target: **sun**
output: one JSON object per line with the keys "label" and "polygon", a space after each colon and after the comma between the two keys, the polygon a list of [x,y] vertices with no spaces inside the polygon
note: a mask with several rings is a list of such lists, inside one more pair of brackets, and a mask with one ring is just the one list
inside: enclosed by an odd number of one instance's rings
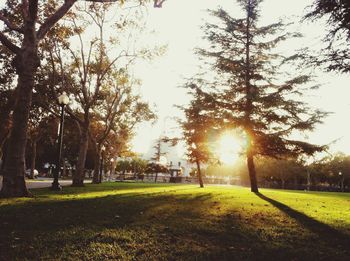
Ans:
{"label": "sun", "polygon": [[237,137],[234,133],[230,132],[226,132],[221,135],[221,136],[218,143],[218,148],[217,153],[220,161],[225,164],[234,164],[237,160],[242,149],[242,140]]}

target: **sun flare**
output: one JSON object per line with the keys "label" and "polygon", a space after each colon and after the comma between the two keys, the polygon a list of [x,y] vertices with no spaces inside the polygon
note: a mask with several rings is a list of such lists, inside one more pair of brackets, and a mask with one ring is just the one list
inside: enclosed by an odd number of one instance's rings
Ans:
{"label": "sun flare", "polygon": [[225,164],[234,164],[237,160],[242,149],[242,140],[237,137],[237,136],[230,132],[225,132],[221,137],[219,141],[218,148],[218,155],[221,162]]}

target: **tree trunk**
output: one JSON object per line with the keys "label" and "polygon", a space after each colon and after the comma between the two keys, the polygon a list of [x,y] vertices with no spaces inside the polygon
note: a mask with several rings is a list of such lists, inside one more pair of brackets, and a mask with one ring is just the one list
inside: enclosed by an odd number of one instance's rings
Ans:
{"label": "tree trunk", "polygon": [[[10,133],[10,126],[11,124],[10,113],[13,107],[14,106],[7,105],[9,106],[4,106],[7,108],[2,110],[0,114],[0,147],[1,155],[3,152],[3,147],[5,142],[8,138]],[[9,99],[9,103],[13,104],[15,99],[13,98],[10,101]],[[13,93],[13,97],[15,95],[15,93]]]}
{"label": "tree trunk", "polygon": [[83,125],[80,137],[80,142],[78,159],[76,169],[76,171],[73,176],[73,181],[72,186],[76,187],[80,187],[84,186],[85,170],[85,166],[86,156],[88,148],[88,127]]}
{"label": "tree trunk", "polygon": [[307,190],[310,191],[311,183],[311,174],[309,170],[307,170]]}
{"label": "tree trunk", "polygon": [[117,162],[115,159],[112,163],[111,169],[111,173],[110,177],[113,178],[115,174],[115,170]]}
{"label": "tree trunk", "polygon": [[[39,59],[37,53],[37,47],[34,33],[29,36],[25,35],[20,53],[15,56],[14,63],[18,76],[16,104],[15,104],[13,112],[13,123],[9,139],[7,154],[3,175],[3,185],[0,194],[4,197],[16,197],[29,196],[31,195],[26,187],[25,180],[25,151],[27,139],[27,130],[29,114],[32,100],[32,92],[34,85],[34,76],[39,65]],[[34,26],[33,28],[25,28],[25,30],[34,30]]]}
{"label": "tree trunk", "polygon": [[32,144],[32,148],[31,163],[30,178],[32,179],[36,178],[34,176],[35,165],[36,161],[37,147],[37,141],[35,140],[33,140]]}
{"label": "tree trunk", "polygon": [[100,168],[101,154],[99,150],[97,148],[97,151],[95,151],[94,168],[93,179],[92,183],[97,184],[101,183],[100,180],[99,176]]}
{"label": "tree trunk", "polygon": [[249,175],[251,187],[251,191],[257,193],[259,192],[258,189],[256,175],[255,165],[254,162],[254,158],[252,154],[248,154],[247,157],[247,162]]}
{"label": "tree trunk", "polygon": [[197,168],[199,183],[200,187],[203,188],[204,186],[201,172],[200,163],[197,159],[196,162]]}
{"label": "tree trunk", "polygon": [[158,173],[159,172],[156,172],[155,179],[155,183],[157,183]]}
{"label": "tree trunk", "polygon": [[256,176],[256,172],[254,162],[254,158],[252,152],[253,143],[252,140],[254,136],[252,132],[251,114],[253,109],[252,94],[252,87],[250,82],[252,73],[250,63],[250,56],[251,36],[250,32],[251,26],[250,18],[251,12],[251,3],[249,0],[247,4],[246,27],[246,35],[245,52],[246,56],[245,65],[246,66],[245,71],[245,89],[246,93],[245,116],[245,124],[246,132],[248,136],[249,140],[247,156],[247,162],[249,175],[251,186],[251,191],[257,193],[258,193],[258,189]]}

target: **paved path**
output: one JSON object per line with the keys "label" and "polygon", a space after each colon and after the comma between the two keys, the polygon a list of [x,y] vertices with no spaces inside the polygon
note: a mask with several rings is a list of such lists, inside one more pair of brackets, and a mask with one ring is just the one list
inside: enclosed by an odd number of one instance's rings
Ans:
{"label": "paved path", "polygon": [[[41,188],[50,187],[53,181],[53,179],[51,178],[39,178],[34,180],[26,179],[26,182],[27,188],[31,189],[36,188]],[[72,184],[72,180],[59,180],[59,182],[61,185],[62,186],[68,186]],[[0,176],[0,190],[2,186],[2,176]],[[88,183],[92,182],[89,180],[87,180],[83,183]]]}

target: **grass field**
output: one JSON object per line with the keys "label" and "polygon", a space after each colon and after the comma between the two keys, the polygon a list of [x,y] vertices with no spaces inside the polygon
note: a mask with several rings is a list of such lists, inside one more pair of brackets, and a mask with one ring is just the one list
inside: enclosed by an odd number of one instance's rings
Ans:
{"label": "grass field", "polygon": [[63,192],[51,192],[47,189],[32,190],[35,198],[13,199],[0,199],[0,260],[138,260],[350,260],[350,194],[283,191],[262,189],[259,195],[254,194],[245,188],[218,186],[212,186],[201,189],[194,185],[178,185],[122,183],[105,183],[98,185],[88,185],[84,188],[64,188]]}

